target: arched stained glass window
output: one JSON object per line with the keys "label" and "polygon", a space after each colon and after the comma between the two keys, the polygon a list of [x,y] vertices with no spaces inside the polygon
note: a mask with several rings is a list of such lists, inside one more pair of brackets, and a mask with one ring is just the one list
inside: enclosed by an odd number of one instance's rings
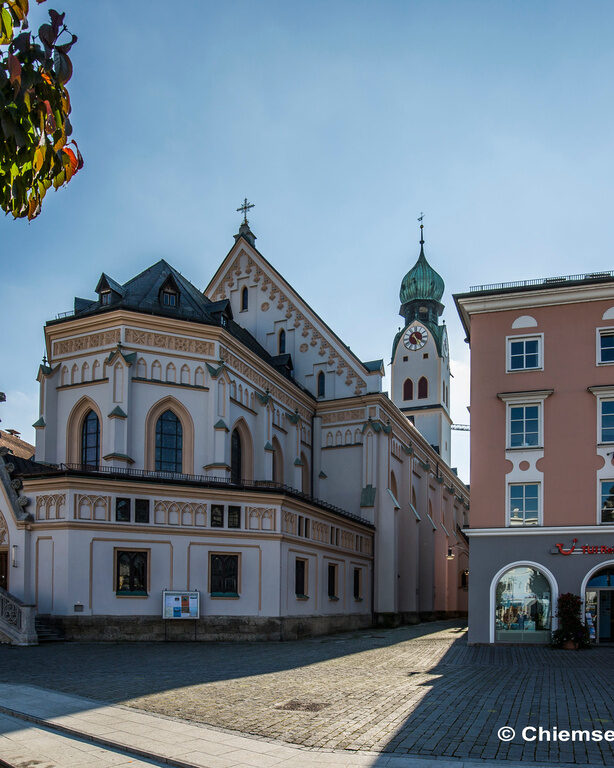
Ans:
{"label": "arched stained glass window", "polygon": [[155,463],[155,467],[156,471],[176,472],[178,473],[182,472],[182,426],[180,420],[171,410],[166,410],[159,418],[156,424]]}
{"label": "arched stained glass window", "polygon": [[242,449],[241,438],[238,430],[234,429],[231,436],[231,482],[236,483],[241,483],[242,475]]}
{"label": "arched stained glass window", "polygon": [[241,294],[241,311],[246,311],[248,308],[248,289],[247,287],[243,287]]}
{"label": "arched stained glass window", "polygon": [[84,419],[82,427],[81,440],[81,464],[91,466],[98,466],[100,458],[100,426],[98,417],[94,411],[90,409]]}
{"label": "arched stained glass window", "polygon": [[323,371],[319,371],[317,379],[317,397],[325,397],[325,375]]}

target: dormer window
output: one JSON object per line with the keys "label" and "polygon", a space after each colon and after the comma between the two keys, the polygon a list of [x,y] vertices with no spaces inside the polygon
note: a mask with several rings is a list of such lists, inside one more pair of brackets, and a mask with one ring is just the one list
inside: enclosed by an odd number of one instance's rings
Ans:
{"label": "dormer window", "polygon": [[112,291],[108,290],[106,291],[102,291],[100,294],[100,299],[101,305],[110,305],[111,303],[111,292]]}
{"label": "dormer window", "polygon": [[162,292],[162,302],[164,306],[171,307],[176,307],[178,304],[178,295],[175,291],[168,289],[164,289]]}

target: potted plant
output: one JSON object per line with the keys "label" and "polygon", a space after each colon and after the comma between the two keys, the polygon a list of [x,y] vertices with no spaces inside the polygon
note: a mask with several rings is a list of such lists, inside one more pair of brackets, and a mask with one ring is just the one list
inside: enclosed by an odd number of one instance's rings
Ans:
{"label": "potted plant", "polygon": [[583,623],[581,618],[582,602],[580,597],[572,593],[563,593],[558,598],[556,615],[559,620],[558,629],[553,632],[552,640],[555,647],[571,650],[571,649],[586,648],[590,646],[589,628]]}

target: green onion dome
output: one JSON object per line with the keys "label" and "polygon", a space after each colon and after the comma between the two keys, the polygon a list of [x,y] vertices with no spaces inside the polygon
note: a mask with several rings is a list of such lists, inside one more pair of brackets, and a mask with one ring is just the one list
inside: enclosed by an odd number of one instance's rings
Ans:
{"label": "green onion dome", "polygon": [[425,242],[421,239],[421,246],[419,258],[411,270],[406,274],[401,283],[400,296],[401,303],[403,304],[417,300],[434,300],[438,302],[441,300],[444,290],[444,282],[442,278],[429,264],[424,254],[423,243]]}

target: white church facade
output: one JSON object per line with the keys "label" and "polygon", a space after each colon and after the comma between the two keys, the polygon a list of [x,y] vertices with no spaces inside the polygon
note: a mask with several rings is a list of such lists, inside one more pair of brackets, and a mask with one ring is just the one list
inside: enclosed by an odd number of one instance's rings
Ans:
{"label": "white church facade", "polygon": [[[450,467],[449,358],[445,326],[439,325],[443,282],[422,255],[402,283],[401,298],[405,326],[393,343],[392,398],[382,391],[383,360],[361,362],[255,247],[255,238],[245,219],[232,247],[203,293],[163,260],[122,285],[103,273],[91,299],[75,299],[74,312],[45,324],[46,359],[39,369],[40,401],[35,457],[28,461],[1,450],[0,463],[0,567],[4,568],[0,635],[15,642],[36,640],[31,617],[37,615],[39,633],[57,631],[69,639],[285,639],[377,624],[392,624],[466,613],[468,490]],[[190,614],[191,621],[162,617],[165,591]]]}

